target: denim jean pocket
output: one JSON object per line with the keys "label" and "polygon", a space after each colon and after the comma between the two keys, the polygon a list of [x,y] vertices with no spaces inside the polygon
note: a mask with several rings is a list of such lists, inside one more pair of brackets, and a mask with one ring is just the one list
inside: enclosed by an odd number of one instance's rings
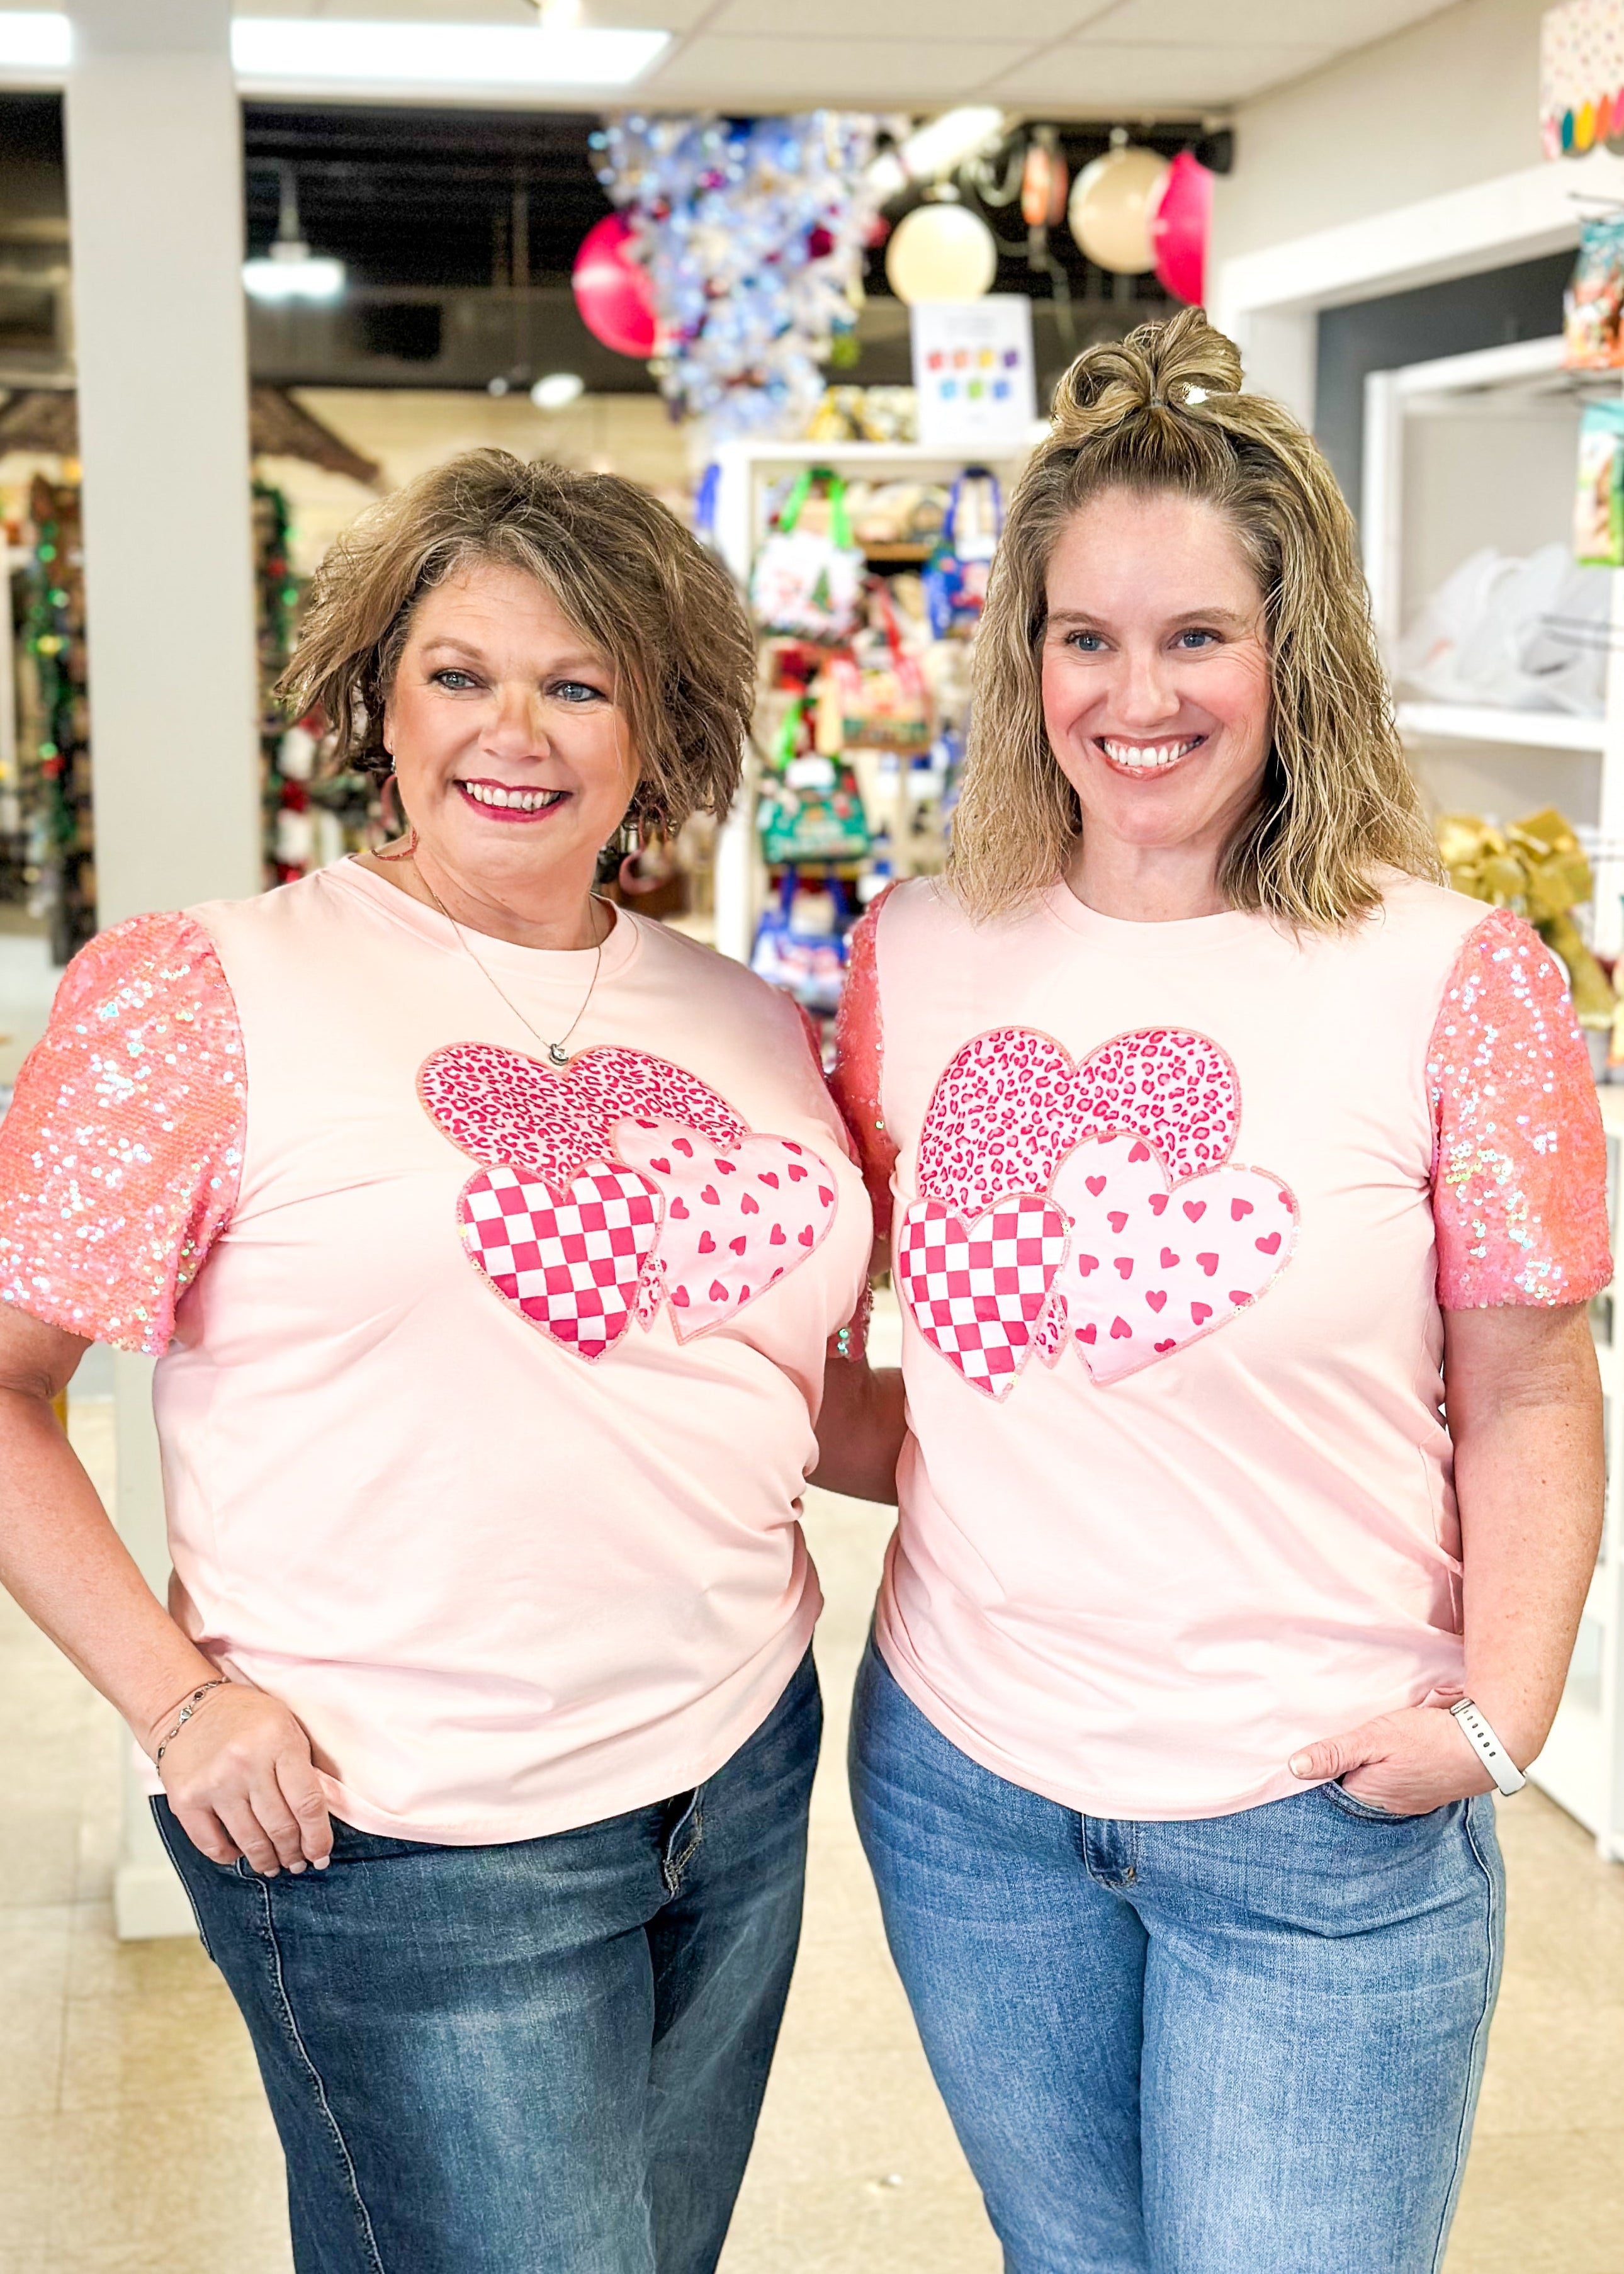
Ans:
{"label": "denim jean pocket", "polygon": [[1352,1794],[1337,1780],[1320,1785],[1319,1790],[1340,1812],[1357,1821],[1392,1826],[1411,1825],[1425,1820],[1425,1815],[1408,1815],[1388,1810],[1365,1801]]}

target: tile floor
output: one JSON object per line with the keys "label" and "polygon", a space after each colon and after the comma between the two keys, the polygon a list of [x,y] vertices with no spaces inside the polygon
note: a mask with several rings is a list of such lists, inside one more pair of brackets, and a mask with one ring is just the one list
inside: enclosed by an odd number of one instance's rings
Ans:
{"label": "tile floor", "polygon": [[[0,2274],[289,2274],[278,2156],[241,2025],[217,1976],[192,1941],[119,1945],[112,1939],[109,1893],[116,1834],[119,1736],[106,1709],[0,1598],[0,1719],[7,1755],[0,1819]],[[818,1645],[831,1724],[816,1803],[807,1933],[785,2037],[722,2274],[995,2274],[999,2256],[921,2059],[887,1957],[841,1785],[845,1711],[886,1527],[879,1512],[815,1495],[808,1522],[831,1603]],[[1618,2274],[1624,2266],[1624,1869],[1598,1865],[1585,1834],[1532,1791],[1501,1814],[1512,1886],[1510,1959],[1448,2274]],[[110,1406],[83,1397],[72,1414],[75,1440],[100,1478],[111,1466]]]}

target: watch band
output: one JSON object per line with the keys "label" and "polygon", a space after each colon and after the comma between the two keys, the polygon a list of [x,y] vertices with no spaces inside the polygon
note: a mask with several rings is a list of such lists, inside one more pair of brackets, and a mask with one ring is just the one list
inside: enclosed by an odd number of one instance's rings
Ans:
{"label": "watch band", "polygon": [[1527,1781],[1500,1743],[1485,1717],[1471,1698],[1462,1698],[1449,1709],[1467,1739],[1489,1770],[1498,1790],[1503,1796],[1511,1796],[1522,1789]]}

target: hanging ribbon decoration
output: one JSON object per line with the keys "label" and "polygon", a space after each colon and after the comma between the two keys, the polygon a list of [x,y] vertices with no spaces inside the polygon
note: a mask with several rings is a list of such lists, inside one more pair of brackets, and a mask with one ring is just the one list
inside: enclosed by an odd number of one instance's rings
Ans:
{"label": "hanging ribbon decoration", "polygon": [[1567,969],[1576,1015],[1583,1025],[1605,1028],[1612,1023],[1617,999],[1606,975],[1580,933],[1571,911],[1593,897],[1591,869],[1569,824],[1556,809],[1545,809],[1501,830],[1471,815],[1445,815],[1435,824],[1439,846],[1455,890],[1492,906],[1507,907],[1525,917]]}

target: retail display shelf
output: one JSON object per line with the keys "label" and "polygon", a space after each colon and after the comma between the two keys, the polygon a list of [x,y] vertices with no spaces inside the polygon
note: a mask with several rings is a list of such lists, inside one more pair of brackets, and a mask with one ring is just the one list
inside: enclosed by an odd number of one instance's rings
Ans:
{"label": "retail display shelf", "polygon": [[1422,702],[1402,702],[1397,707],[1397,722],[1406,742],[1443,739],[1598,753],[1603,749],[1606,726],[1603,718],[1553,712],[1518,711],[1495,707]]}

